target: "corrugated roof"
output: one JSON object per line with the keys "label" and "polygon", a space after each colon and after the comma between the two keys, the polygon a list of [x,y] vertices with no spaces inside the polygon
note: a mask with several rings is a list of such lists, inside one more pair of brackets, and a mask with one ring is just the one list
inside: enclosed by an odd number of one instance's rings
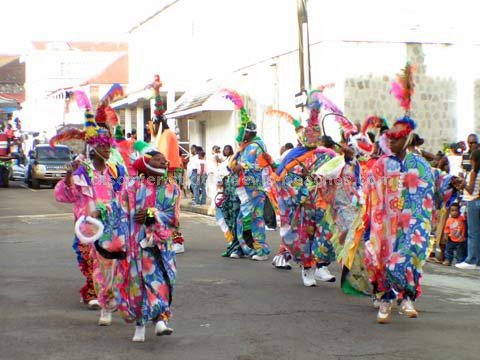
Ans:
{"label": "corrugated roof", "polygon": [[167,113],[173,113],[187,110],[198,107],[204,104],[215,92],[214,90],[210,90],[200,93],[190,94],[186,93],[179,99],[172,110]]}

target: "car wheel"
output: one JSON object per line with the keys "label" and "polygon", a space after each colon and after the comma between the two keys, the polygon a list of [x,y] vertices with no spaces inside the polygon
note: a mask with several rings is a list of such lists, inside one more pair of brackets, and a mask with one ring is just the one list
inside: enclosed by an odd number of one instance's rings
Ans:
{"label": "car wheel", "polygon": [[32,178],[31,180],[31,184],[33,189],[39,189],[40,187],[40,183],[38,179]]}
{"label": "car wheel", "polygon": [[3,167],[1,169],[0,167],[2,180],[2,185],[4,188],[8,188],[9,184],[9,170]]}

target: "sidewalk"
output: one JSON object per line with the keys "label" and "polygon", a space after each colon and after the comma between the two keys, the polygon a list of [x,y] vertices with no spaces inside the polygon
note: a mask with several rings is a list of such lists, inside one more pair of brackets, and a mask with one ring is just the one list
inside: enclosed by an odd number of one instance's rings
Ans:
{"label": "sidewalk", "polygon": [[[208,212],[209,205],[191,205],[191,204],[193,200],[191,197],[182,197],[180,207],[181,211],[185,211],[204,215],[213,217],[215,215],[209,215]],[[210,200],[208,197],[206,203],[210,205]]]}

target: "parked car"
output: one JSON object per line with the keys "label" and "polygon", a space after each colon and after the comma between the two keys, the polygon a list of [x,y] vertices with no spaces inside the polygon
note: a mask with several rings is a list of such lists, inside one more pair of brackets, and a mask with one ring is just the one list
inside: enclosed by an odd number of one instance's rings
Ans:
{"label": "parked car", "polygon": [[15,164],[12,166],[12,170],[10,174],[10,180],[24,180],[25,176],[25,166],[20,164],[20,165]]}
{"label": "parked car", "polygon": [[49,185],[54,187],[57,182],[65,176],[68,168],[72,160],[70,151],[68,147],[63,145],[58,145],[54,147],[51,147],[47,144],[40,144],[35,146],[34,150],[30,151],[27,165],[25,168],[25,178],[28,186],[37,189],[43,184]]}

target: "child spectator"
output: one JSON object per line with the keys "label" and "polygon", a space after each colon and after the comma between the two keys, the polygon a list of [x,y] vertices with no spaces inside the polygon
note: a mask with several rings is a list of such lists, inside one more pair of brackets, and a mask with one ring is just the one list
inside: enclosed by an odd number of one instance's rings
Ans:
{"label": "child spectator", "polygon": [[453,203],[450,208],[450,216],[446,223],[444,233],[447,240],[445,255],[445,260],[442,265],[450,266],[453,263],[454,253],[458,264],[464,261],[466,256],[466,222],[464,217],[460,215],[460,207],[458,203]]}

